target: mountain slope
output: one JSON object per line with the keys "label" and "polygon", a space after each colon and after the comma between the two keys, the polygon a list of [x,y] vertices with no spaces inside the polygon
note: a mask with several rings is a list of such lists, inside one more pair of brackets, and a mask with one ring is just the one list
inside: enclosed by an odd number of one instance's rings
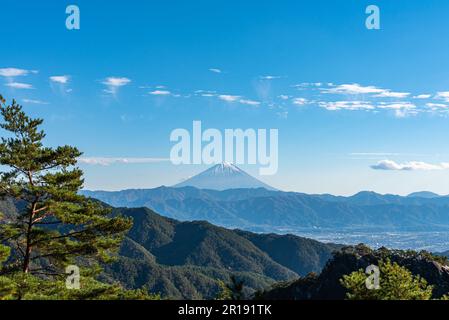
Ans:
{"label": "mountain slope", "polygon": [[[109,282],[120,282],[125,288],[140,288],[144,287],[150,291],[160,293],[164,298],[179,299],[213,299],[219,291],[218,280],[229,282],[230,272],[224,269],[191,265],[169,266],[159,264],[151,253],[143,247],[129,238],[126,238],[123,243],[118,260],[112,264],[108,264],[103,267],[105,271],[102,275],[102,279]],[[255,290],[259,290],[267,287],[274,283],[273,279],[262,275],[249,272],[233,272],[232,274],[244,281],[247,287],[246,292],[249,296]]]}
{"label": "mountain slope", "polygon": [[[134,224],[121,248],[119,261],[106,266],[106,278],[120,281],[125,287],[134,288],[145,286],[154,292],[160,292],[165,296],[190,299],[205,298],[213,298],[218,291],[217,280],[229,281],[231,274],[245,281],[249,295],[256,290],[263,289],[277,281],[285,281],[312,272],[319,272],[335,250],[339,250],[342,246],[322,243],[313,240],[292,236],[258,235],[236,230],[230,230],[212,225],[206,222],[181,222],[163,217],[147,208],[118,208],[114,211],[133,218]],[[290,261],[283,252],[291,250],[290,257],[298,261]]]}
{"label": "mountain slope", "polygon": [[[231,274],[244,281],[247,295],[252,295],[254,291],[266,288],[278,281],[291,280],[308,273],[320,271],[335,250],[339,250],[342,246],[331,244],[324,244],[316,241],[294,236],[257,235],[237,230],[230,230],[201,221],[191,222],[181,222],[160,216],[148,208],[113,208],[113,214],[120,214],[133,218],[133,226],[126,236],[122,244],[116,262],[104,265],[104,271],[101,276],[102,280],[112,282],[120,282],[125,288],[139,288],[144,287],[152,292],[159,292],[165,297],[180,299],[210,299],[215,297],[219,290],[218,279],[229,283]],[[21,206],[11,201],[0,201],[0,208],[6,217],[14,217]],[[295,262],[288,259],[288,254],[284,254],[285,250],[291,250],[291,257]],[[0,223],[7,222],[9,218],[0,218]]]}
{"label": "mountain slope", "polygon": [[286,284],[277,284],[270,290],[261,295],[260,299],[275,300],[342,300],[346,298],[346,292],[340,282],[343,275],[348,275],[355,271],[364,270],[370,265],[378,265],[380,260],[389,259],[408,269],[412,274],[422,276],[429,284],[434,286],[434,298],[440,298],[449,292],[449,268],[447,262],[440,258],[433,256],[426,252],[417,253],[412,251],[389,250],[385,248],[377,250],[372,250],[365,246],[360,245],[355,247],[347,247],[336,253],[332,259],[330,259],[319,276],[311,275]]}
{"label": "mountain slope", "polygon": [[185,181],[174,186],[176,188],[180,188],[189,186],[201,189],[221,190],[251,188],[264,188],[268,190],[276,190],[268,185],[251,176],[247,173],[231,163],[223,162],[212,167]]}

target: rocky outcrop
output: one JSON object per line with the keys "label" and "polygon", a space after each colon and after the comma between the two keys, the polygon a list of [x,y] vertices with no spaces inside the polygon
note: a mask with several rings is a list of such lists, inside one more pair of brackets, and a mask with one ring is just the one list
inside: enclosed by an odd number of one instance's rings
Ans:
{"label": "rocky outcrop", "polygon": [[434,286],[433,298],[440,298],[449,292],[449,267],[445,258],[436,256],[424,251],[420,252],[409,251],[389,250],[385,248],[381,248],[377,250],[372,250],[364,245],[360,245],[355,247],[346,247],[340,251],[335,253],[333,258],[326,265],[320,275],[311,274],[305,277],[292,282],[279,284],[260,295],[260,299],[275,300],[341,300],[346,298],[346,292],[340,283],[340,279],[344,276],[361,269],[365,270],[371,264],[377,265],[379,261],[389,259],[408,269],[413,275],[418,275],[427,280],[429,284]]}

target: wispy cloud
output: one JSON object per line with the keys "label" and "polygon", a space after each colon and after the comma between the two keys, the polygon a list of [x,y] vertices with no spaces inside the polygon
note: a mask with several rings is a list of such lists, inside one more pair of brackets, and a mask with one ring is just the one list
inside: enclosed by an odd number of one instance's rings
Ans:
{"label": "wispy cloud", "polygon": [[439,103],[427,103],[426,106],[433,109],[447,108],[449,107],[445,104]]}
{"label": "wispy cloud", "polygon": [[37,73],[37,71],[35,70],[28,70],[16,68],[0,68],[0,76],[7,77],[11,78],[21,76],[25,76],[31,73]]}
{"label": "wispy cloud", "polygon": [[255,106],[257,106],[261,104],[259,101],[252,100],[248,99],[241,99],[238,101],[242,104],[250,105]]}
{"label": "wispy cloud", "polygon": [[218,95],[218,98],[224,101],[229,102],[234,102],[238,101],[241,97],[236,95]]}
{"label": "wispy cloud", "polygon": [[171,92],[167,90],[156,90],[149,92],[150,95],[154,95],[163,96],[171,95]]}
{"label": "wispy cloud", "polygon": [[200,90],[195,94],[198,94],[203,97],[216,97],[221,100],[230,103],[238,103],[251,106],[258,106],[262,104],[260,101],[249,99],[247,99],[241,96],[237,95],[220,94],[216,94],[212,92],[209,92]]}
{"label": "wispy cloud", "polygon": [[[310,82],[304,82],[302,83],[293,85],[292,87],[295,88],[300,89],[309,88],[311,87],[318,88],[323,86],[323,83],[321,82],[314,82],[316,83]],[[328,86],[331,87],[333,86],[333,83],[327,83]]]}
{"label": "wispy cloud", "polygon": [[23,99],[21,100],[25,103],[31,104],[46,105],[50,103],[44,101],[32,99]]}
{"label": "wispy cloud", "polygon": [[412,98],[416,99],[427,99],[431,98],[432,95],[430,94],[419,94],[421,95],[417,95]]}
{"label": "wispy cloud", "polygon": [[443,100],[447,102],[449,102],[449,91],[444,91],[446,92],[438,92],[436,96],[434,97],[437,99]]}
{"label": "wispy cloud", "polygon": [[4,85],[15,89],[34,89],[34,88],[31,84],[25,83],[15,82],[11,82]]}
{"label": "wispy cloud", "polygon": [[170,158],[150,158],[142,157],[144,158],[128,157],[83,157],[78,159],[79,162],[83,164],[94,165],[107,166],[115,164],[143,164],[163,162],[170,161]]}
{"label": "wispy cloud", "polygon": [[69,81],[70,77],[67,75],[62,75],[60,76],[52,76],[49,78],[51,82],[62,84],[67,84]]}
{"label": "wispy cloud", "polygon": [[108,77],[101,83],[108,87],[103,91],[105,92],[114,95],[116,94],[118,89],[121,87],[128,85],[131,81],[131,80],[125,77]]}
{"label": "wispy cloud", "polygon": [[214,73],[222,73],[222,70],[217,68],[211,68],[208,70]]}
{"label": "wispy cloud", "polygon": [[374,97],[394,98],[399,98],[399,99],[408,97],[411,94],[407,92],[399,92],[389,91],[385,91],[379,94],[374,95]]}
{"label": "wispy cloud", "polygon": [[280,76],[270,75],[267,75],[263,76],[258,77],[262,80],[273,80],[283,78]]}
{"label": "wispy cloud", "polygon": [[399,102],[395,103],[382,103],[378,105],[378,108],[383,109],[387,109],[394,110],[396,116],[399,117],[405,117],[409,115],[413,115],[417,113],[418,113],[418,111],[416,105],[412,103],[408,102]]}
{"label": "wispy cloud", "polygon": [[308,102],[308,100],[304,98],[294,98],[292,101],[293,104],[298,106],[302,106],[307,104]]}
{"label": "wispy cloud", "polygon": [[353,84],[343,84],[328,88],[323,88],[321,92],[332,94],[358,95],[365,94],[372,95],[379,98],[405,98],[411,94],[407,92],[394,92],[389,89],[385,89],[374,86],[363,86],[354,82]]}
{"label": "wispy cloud", "polygon": [[361,101],[321,101],[317,104],[321,107],[326,109],[330,111],[347,110],[374,110],[375,106],[369,102]]}
{"label": "wispy cloud", "polygon": [[341,94],[353,95],[362,94],[379,94],[383,92],[384,92],[384,90],[376,87],[374,86],[362,86],[358,84],[354,83],[355,84],[342,84],[332,88],[324,88],[322,91],[326,93]]}
{"label": "wispy cloud", "polygon": [[398,163],[394,161],[390,160],[383,160],[370,167],[375,170],[399,171],[421,171],[442,170],[449,169],[449,163],[432,164],[424,162],[418,161],[412,161],[404,163]]}

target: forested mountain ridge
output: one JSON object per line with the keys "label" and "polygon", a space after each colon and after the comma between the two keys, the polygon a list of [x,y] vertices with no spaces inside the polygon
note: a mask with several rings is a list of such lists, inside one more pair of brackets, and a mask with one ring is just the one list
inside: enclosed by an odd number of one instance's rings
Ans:
{"label": "forested mountain ridge", "polygon": [[[413,251],[391,250],[384,248],[373,250],[363,245],[346,247],[339,251],[334,253],[334,257],[328,261],[320,274],[312,274],[290,282],[277,284],[271,289],[266,291],[259,296],[260,299],[275,300],[342,300],[347,298],[347,290],[342,283],[342,279],[351,273],[359,271],[364,275],[361,279],[360,288],[365,287],[365,280],[368,276],[365,272],[366,268],[371,265],[378,266],[386,262],[396,264],[411,274],[424,280],[427,285],[432,286],[432,292],[429,298],[438,299],[442,298],[449,293],[449,267],[445,258],[435,256],[425,251],[417,252]],[[394,294],[407,294],[407,289],[401,278],[394,274],[384,274],[380,273],[379,278],[392,276],[394,280],[390,283],[397,287],[393,291],[393,297],[384,296],[383,299],[395,299]]]}
{"label": "forested mountain ridge", "polygon": [[[340,245],[326,244],[313,240],[291,235],[280,236],[273,234],[256,234],[239,230],[231,230],[215,226],[205,221],[183,222],[161,216],[147,208],[113,208],[113,214],[132,218],[133,226],[126,236],[121,246],[117,261],[103,266],[105,270],[100,278],[108,282],[118,282],[128,289],[144,288],[152,293],[160,293],[164,298],[187,299],[214,299],[220,289],[218,281],[228,282],[233,275],[245,283],[246,293],[249,297],[256,290],[266,289],[277,282],[295,279],[312,272],[319,272],[331,256],[333,251],[340,249]],[[6,216],[13,216],[19,211],[12,201],[0,201],[0,207]]]}
{"label": "forested mountain ridge", "polygon": [[[311,272],[319,272],[334,251],[340,249],[340,245],[325,244],[312,240],[290,235],[284,236],[256,234],[218,227],[204,221],[182,222],[165,218],[146,208],[118,208],[114,209],[124,216],[133,218],[133,226],[121,248],[119,261],[107,267],[107,271],[112,277],[120,280],[126,287],[137,288],[143,285],[166,296],[178,298],[213,298],[218,291],[217,280],[229,281],[230,275],[235,275],[244,281],[250,291],[263,288],[277,281],[290,280]],[[186,290],[175,290],[182,287]],[[147,270],[153,270],[153,274]]]}

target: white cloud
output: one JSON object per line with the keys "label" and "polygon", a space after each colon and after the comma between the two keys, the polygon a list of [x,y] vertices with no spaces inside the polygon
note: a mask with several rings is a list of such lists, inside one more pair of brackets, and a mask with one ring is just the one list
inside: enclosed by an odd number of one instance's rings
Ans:
{"label": "white cloud", "polygon": [[257,101],[246,99],[241,99],[238,101],[242,104],[250,105],[255,106],[260,105],[261,103]]}
{"label": "white cloud", "polygon": [[308,100],[304,98],[294,98],[293,100],[293,104],[300,106],[302,106],[308,103]]}
{"label": "white cloud", "polygon": [[397,92],[389,91],[385,91],[381,93],[374,96],[374,97],[378,97],[395,98],[405,98],[409,96],[410,94],[411,93],[403,92]]}
{"label": "white cloud", "polygon": [[419,99],[428,99],[432,96],[429,94],[421,94],[416,96],[415,96],[412,98]]}
{"label": "white cloud", "polygon": [[5,84],[6,86],[17,89],[34,89],[32,85],[31,84],[15,82],[13,82]]}
{"label": "white cloud", "polygon": [[156,90],[151,92],[148,94],[155,95],[164,95],[162,96],[170,95],[171,93],[170,91],[166,90]]}
{"label": "white cloud", "polygon": [[83,157],[78,160],[81,163],[91,165],[95,165],[108,166],[114,164],[140,164],[155,163],[169,161],[171,160],[167,158],[131,158],[97,157]]}
{"label": "white cloud", "polygon": [[417,161],[412,161],[404,163],[397,163],[391,160],[381,160],[376,165],[372,165],[371,168],[377,170],[403,171],[416,171],[418,170],[423,171],[438,170],[442,170],[449,169],[449,163],[433,164]]}
{"label": "white cloud", "polygon": [[216,91],[206,90],[197,90],[193,93],[197,94],[206,93],[216,93]]}
{"label": "white cloud", "polygon": [[[309,87],[319,87],[323,86],[323,83],[319,82],[313,83],[306,82],[298,84],[291,86],[295,88],[301,89]],[[333,84],[331,83],[329,83],[328,86],[333,86]]]}
{"label": "white cloud", "polygon": [[240,96],[232,95],[218,95],[218,98],[224,101],[229,102],[235,102],[239,100],[240,98]]}
{"label": "white cloud", "polygon": [[287,100],[291,97],[287,95],[282,95],[284,94],[278,96],[278,98],[280,98],[282,100]]}
{"label": "white cloud", "polygon": [[131,80],[125,77],[107,77],[102,83],[105,85],[112,87],[119,87],[124,86],[130,83],[131,81]]}
{"label": "white cloud", "polygon": [[61,75],[63,76],[52,76],[50,77],[50,81],[61,84],[67,84],[69,81],[70,77],[66,75]]}
{"label": "white cloud", "polygon": [[447,102],[449,102],[449,91],[445,91],[447,92],[438,92],[435,98],[443,100]]}
{"label": "white cloud", "polygon": [[222,70],[217,68],[211,68],[208,70],[214,73],[222,73]]}
{"label": "white cloud", "polygon": [[332,102],[320,101],[322,102],[318,102],[319,106],[331,111],[346,110],[371,110],[375,109],[375,105],[374,107],[370,102],[358,101],[340,101]]}
{"label": "white cloud", "polygon": [[108,89],[105,89],[104,92],[114,95],[114,97],[117,92],[118,88],[122,87],[130,83],[132,81],[131,80],[125,77],[108,77],[101,83],[108,87]]}
{"label": "white cloud", "polygon": [[326,93],[337,94],[355,95],[364,94],[371,94],[375,97],[382,98],[403,98],[407,97],[411,94],[407,92],[395,92],[388,89],[379,88],[374,86],[363,86],[354,82],[353,84],[345,84],[334,86],[336,87],[322,89],[322,92]]}
{"label": "white cloud", "polygon": [[[257,106],[261,104],[261,102],[255,100],[245,99],[240,96],[236,95],[218,95],[218,97],[219,99],[230,103],[239,102],[239,103],[253,106]],[[202,96],[213,96],[213,94],[203,93]]]}
{"label": "white cloud", "polygon": [[383,89],[378,88],[374,86],[362,86],[358,84],[354,83],[355,84],[345,84],[339,85],[333,88],[327,88],[322,91],[326,93],[343,94],[355,95],[358,94],[380,94],[385,92],[385,90]]}
{"label": "white cloud", "polygon": [[263,80],[273,80],[283,78],[280,76],[267,75],[265,76],[260,76],[260,79]]}
{"label": "white cloud", "polygon": [[381,103],[379,106],[379,108],[386,109],[415,109],[416,107],[417,106],[409,102],[398,102],[396,103],[389,103],[391,104],[385,103]]}
{"label": "white cloud", "polygon": [[433,109],[445,108],[449,107],[447,105],[439,103],[427,103],[426,106]]}
{"label": "white cloud", "polygon": [[399,102],[395,103],[390,103],[392,104],[385,103],[381,103],[377,108],[394,110],[396,117],[400,118],[408,116],[408,115],[412,115],[417,114],[417,110],[415,105],[409,102]]}
{"label": "white cloud", "polygon": [[13,68],[1,68],[0,71],[0,76],[6,77],[10,77],[25,76],[29,74],[30,73],[37,73],[37,71],[32,71],[23,69]]}
{"label": "white cloud", "polygon": [[216,96],[216,91],[204,90],[196,90],[194,93],[195,95],[205,97],[212,97]]}
{"label": "white cloud", "polygon": [[46,105],[50,103],[44,101],[31,99],[24,99],[22,100],[24,103],[35,104],[42,105]]}

